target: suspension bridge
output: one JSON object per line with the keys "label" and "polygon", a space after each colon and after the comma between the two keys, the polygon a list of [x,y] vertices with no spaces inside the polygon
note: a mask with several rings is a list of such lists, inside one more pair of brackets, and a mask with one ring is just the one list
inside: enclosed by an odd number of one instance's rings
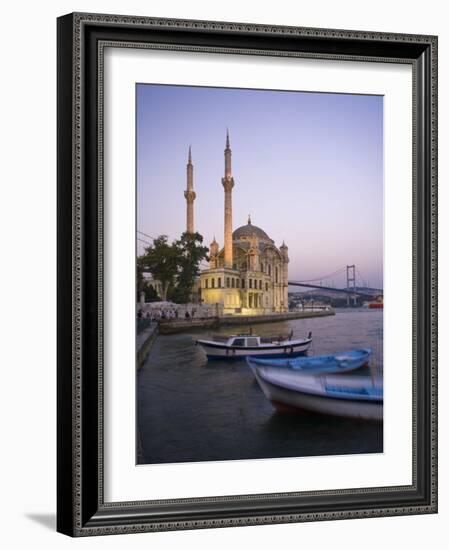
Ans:
{"label": "suspension bridge", "polygon": [[[302,281],[292,280],[287,281],[289,286],[300,287],[341,293],[347,297],[347,305],[357,305],[357,300],[371,300],[374,296],[383,294],[383,289],[371,288],[354,263],[353,265],[346,265],[329,274]],[[155,237],[141,231],[137,231],[138,234],[137,239],[140,243],[147,245],[151,245]],[[339,287],[335,286],[335,279],[341,278],[345,275],[345,286]],[[201,262],[202,267],[207,268],[208,266],[206,262]]]}
{"label": "suspension bridge", "polygon": [[[372,288],[368,285],[355,264],[344,266],[332,273],[327,275],[301,281],[288,281],[289,286],[294,286],[336,292],[346,295],[348,305],[356,305],[358,299],[364,300],[373,298],[373,296],[383,294],[383,289]],[[335,278],[340,277],[345,274],[346,276],[346,287],[337,287],[333,282]],[[326,281],[333,281],[329,283]]]}

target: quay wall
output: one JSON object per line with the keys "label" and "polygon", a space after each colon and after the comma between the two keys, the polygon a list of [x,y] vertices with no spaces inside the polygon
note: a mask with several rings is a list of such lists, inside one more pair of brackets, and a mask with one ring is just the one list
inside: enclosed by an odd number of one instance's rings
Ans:
{"label": "quay wall", "polygon": [[211,318],[183,319],[179,319],[163,320],[159,321],[159,334],[172,334],[197,328],[216,328],[220,326],[219,317],[209,317]]}
{"label": "quay wall", "polygon": [[261,323],[279,322],[288,320],[328,316],[336,314],[332,308],[328,310],[304,311],[277,313],[262,315],[252,315],[248,316],[240,315],[227,316],[208,318],[186,319],[174,319],[159,321],[159,334],[172,334],[190,330],[194,328],[217,328],[221,326],[242,325],[251,325]]}
{"label": "quay wall", "polygon": [[156,338],[158,331],[158,327],[157,323],[152,323],[151,326],[145,329],[137,335],[136,342],[136,362],[137,370],[141,368],[147,357]]}
{"label": "quay wall", "polygon": [[280,313],[261,315],[239,316],[231,316],[227,317],[225,316],[220,318],[220,325],[226,326],[227,325],[234,325],[262,323],[277,322],[295,319],[299,319],[335,315],[335,311],[331,309],[329,310],[304,311]]}

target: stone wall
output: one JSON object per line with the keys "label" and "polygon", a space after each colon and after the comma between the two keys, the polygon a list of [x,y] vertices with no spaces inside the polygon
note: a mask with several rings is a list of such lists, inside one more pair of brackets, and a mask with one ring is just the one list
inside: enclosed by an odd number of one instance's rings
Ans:
{"label": "stone wall", "polygon": [[152,325],[137,335],[136,342],[136,365],[137,369],[140,369],[144,363],[157,336],[158,331],[158,327],[157,323],[152,323]]}

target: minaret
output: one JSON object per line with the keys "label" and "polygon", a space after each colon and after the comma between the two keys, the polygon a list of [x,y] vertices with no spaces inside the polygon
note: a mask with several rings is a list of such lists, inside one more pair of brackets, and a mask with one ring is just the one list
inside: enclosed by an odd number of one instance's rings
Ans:
{"label": "minaret", "polygon": [[232,190],[234,186],[234,181],[232,174],[231,158],[232,154],[230,147],[229,133],[227,130],[226,141],[226,147],[224,151],[225,161],[225,174],[222,180],[225,195],[224,208],[224,266],[228,268],[233,268],[233,253],[232,230]]}
{"label": "minaret", "polygon": [[289,264],[288,247],[284,241],[283,242],[280,248],[283,260],[282,267],[282,281],[283,285],[282,296],[282,302],[281,306],[283,311],[288,311],[288,262]]}
{"label": "minaret", "polygon": [[193,167],[191,153],[191,147],[189,146],[188,160],[187,167],[187,188],[184,195],[186,199],[187,207],[187,216],[186,231],[189,233],[194,233],[194,201],[196,197],[196,194],[193,189]]}
{"label": "minaret", "polygon": [[289,263],[288,251],[288,247],[285,243],[285,241],[284,240],[280,248],[281,253],[285,262]]}
{"label": "minaret", "polygon": [[213,269],[217,267],[218,267],[217,262],[217,258],[219,250],[219,246],[214,235],[214,238],[211,244],[209,249],[210,253],[210,268]]}

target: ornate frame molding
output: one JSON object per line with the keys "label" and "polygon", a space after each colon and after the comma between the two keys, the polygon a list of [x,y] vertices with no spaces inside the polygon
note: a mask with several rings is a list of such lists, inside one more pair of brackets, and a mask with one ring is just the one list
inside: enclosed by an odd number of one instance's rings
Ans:
{"label": "ornate frame molding", "polygon": [[[58,531],[75,536],[80,536],[338,519],[437,512],[437,38],[433,36],[246,24],[78,13],[61,17],[58,22],[58,398]],[[413,482],[412,486],[219,497],[112,503],[104,503],[102,474],[103,442],[103,335],[103,141],[103,55],[105,46],[196,51],[229,54],[285,56],[411,64],[413,68],[413,215],[413,395]],[[296,506],[296,512],[262,513],[255,501],[267,503],[292,501],[283,510]],[[98,418],[95,429],[89,429],[84,418],[94,412]],[[86,312],[86,304],[96,299],[96,320]],[[188,38],[202,44],[177,43],[177,32]],[[95,247],[87,247],[84,237],[87,231],[95,238]],[[96,121],[86,119],[86,112],[95,103]],[[218,504],[222,506],[222,513],[207,511]],[[161,514],[160,507],[171,507],[170,513]],[[87,371],[87,365],[95,365],[94,373]],[[129,39],[137,29],[139,36],[134,40]],[[429,401],[427,405],[421,402],[424,393]],[[287,38],[286,49],[279,38]],[[68,124],[73,131],[67,136]]]}

